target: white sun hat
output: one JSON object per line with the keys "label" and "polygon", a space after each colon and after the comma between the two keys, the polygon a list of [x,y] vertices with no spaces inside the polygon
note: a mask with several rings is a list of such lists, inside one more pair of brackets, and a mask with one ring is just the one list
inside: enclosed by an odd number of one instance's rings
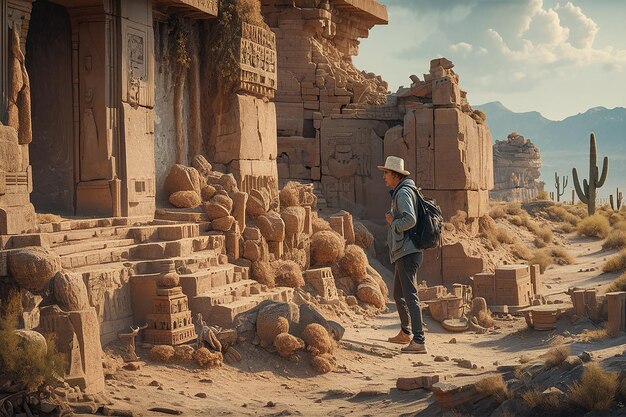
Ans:
{"label": "white sun hat", "polygon": [[406,176],[410,175],[410,172],[404,169],[404,159],[399,157],[393,156],[388,156],[384,166],[377,166],[378,169],[383,170],[388,170],[396,172]]}

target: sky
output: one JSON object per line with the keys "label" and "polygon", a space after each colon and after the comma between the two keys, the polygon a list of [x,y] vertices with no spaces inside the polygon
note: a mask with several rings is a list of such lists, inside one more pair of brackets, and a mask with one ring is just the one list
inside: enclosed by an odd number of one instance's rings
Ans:
{"label": "sky", "polygon": [[532,0],[378,0],[387,6],[390,24],[373,27],[368,39],[361,39],[359,55],[352,60],[359,69],[378,74],[389,83],[389,89],[394,93],[400,85],[410,86],[409,75],[416,74],[423,80],[423,74],[428,72],[430,59],[443,56],[455,63],[454,71],[460,76],[460,87],[467,92],[470,104],[477,105],[497,100],[515,112],[538,111],[551,120],[559,120],[597,106],[626,108],[626,0],[574,0],[570,1]]}

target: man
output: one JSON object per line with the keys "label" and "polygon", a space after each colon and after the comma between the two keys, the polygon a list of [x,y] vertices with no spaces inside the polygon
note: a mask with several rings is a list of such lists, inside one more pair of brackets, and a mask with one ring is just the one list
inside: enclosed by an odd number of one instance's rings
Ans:
{"label": "man", "polygon": [[417,272],[422,262],[422,251],[416,248],[408,232],[417,223],[415,184],[413,180],[407,177],[411,174],[404,169],[404,159],[393,156],[388,156],[384,166],[377,166],[383,173],[383,178],[392,196],[391,210],[386,214],[386,220],[390,227],[388,233],[388,243],[391,261],[394,265],[394,283],[393,294],[401,324],[401,330],[397,335],[388,339],[389,343],[408,344],[400,350],[405,353],[426,353],[422,314],[419,302],[416,282]]}

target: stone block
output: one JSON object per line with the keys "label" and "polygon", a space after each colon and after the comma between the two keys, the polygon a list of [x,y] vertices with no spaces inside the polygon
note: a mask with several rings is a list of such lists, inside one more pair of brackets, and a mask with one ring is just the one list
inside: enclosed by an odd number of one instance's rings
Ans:
{"label": "stone block", "polygon": [[530,274],[532,287],[533,291],[533,295],[540,295],[542,291],[542,284],[540,274],[541,276],[540,265],[538,264],[530,265]]}
{"label": "stone block", "polygon": [[610,335],[617,335],[621,332],[626,330],[626,292],[616,292],[606,293],[606,296],[608,308],[608,322],[607,329]]}
{"label": "stone block", "polygon": [[474,275],[473,280],[473,293],[475,297],[481,297],[485,299],[488,305],[495,305],[496,300],[495,279],[495,274],[487,272],[482,272]]}
{"label": "stone block", "polygon": [[409,391],[417,389],[429,389],[434,385],[432,384],[438,383],[440,379],[439,375],[422,375],[424,376],[412,377],[401,377],[397,379],[396,384],[396,389],[404,391]]}
{"label": "stone block", "polygon": [[495,284],[496,298],[495,302],[497,305],[520,306],[529,306],[532,296],[532,288],[530,278],[530,271],[527,265],[504,265],[496,268],[495,273]]}
{"label": "stone block", "polygon": [[325,267],[324,268],[310,269],[304,272],[304,276],[305,282],[311,286],[319,296],[321,296],[324,301],[328,301],[336,299],[338,297],[337,290],[331,268]]}

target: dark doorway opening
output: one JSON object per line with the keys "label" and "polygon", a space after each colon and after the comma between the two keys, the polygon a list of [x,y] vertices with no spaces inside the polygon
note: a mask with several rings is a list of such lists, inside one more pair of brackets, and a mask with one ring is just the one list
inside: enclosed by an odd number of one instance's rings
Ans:
{"label": "dark doorway opening", "polygon": [[30,145],[30,162],[33,173],[33,189],[31,200],[37,212],[41,213],[45,212],[66,215],[75,215],[75,148],[72,91],[72,40],[70,19],[67,10],[63,7],[47,1],[37,0],[33,5],[26,46],[26,65],[30,80],[31,90],[32,121],[33,139]]}

